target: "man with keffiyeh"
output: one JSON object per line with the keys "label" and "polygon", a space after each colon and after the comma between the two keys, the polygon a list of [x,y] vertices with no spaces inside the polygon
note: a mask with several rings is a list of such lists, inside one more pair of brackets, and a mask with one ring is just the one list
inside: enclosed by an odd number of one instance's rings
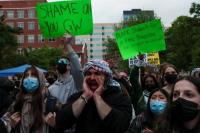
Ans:
{"label": "man with keffiyeh", "polygon": [[121,133],[125,132],[129,125],[130,119],[131,121],[132,111],[131,103],[130,99],[121,92],[120,86],[117,82],[112,79],[112,72],[107,62],[103,60],[94,59],[86,63],[83,69],[84,75],[83,87],[83,91],[74,94],[68,99],[68,103],[57,113],[56,120],[56,126],[67,129],[72,127],[75,123],[76,127],[75,128],[75,133],[116,133]]}

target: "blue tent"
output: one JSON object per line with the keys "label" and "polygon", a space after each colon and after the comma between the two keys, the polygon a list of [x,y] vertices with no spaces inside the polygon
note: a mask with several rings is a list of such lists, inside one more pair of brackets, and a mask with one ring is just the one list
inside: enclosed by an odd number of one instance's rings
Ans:
{"label": "blue tent", "polygon": [[[32,65],[26,64],[24,65],[12,68],[1,70],[0,71],[0,77],[4,77],[13,76],[17,74],[23,73],[26,69],[27,68],[31,66]],[[38,70],[42,72],[48,72],[45,70],[37,67]]]}

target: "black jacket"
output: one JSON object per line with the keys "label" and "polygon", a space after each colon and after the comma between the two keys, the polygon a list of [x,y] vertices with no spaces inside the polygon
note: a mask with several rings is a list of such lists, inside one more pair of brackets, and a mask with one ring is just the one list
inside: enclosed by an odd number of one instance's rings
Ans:
{"label": "black jacket", "polygon": [[71,127],[75,124],[76,124],[76,126],[75,133],[122,133],[126,131],[129,125],[130,121],[132,117],[132,110],[131,103],[130,99],[126,96],[117,88],[112,87],[106,89],[103,94],[102,97],[107,104],[112,108],[111,112],[108,114],[104,120],[101,120],[99,115],[97,111],[95,103],[93,99],[90,99],[84,108],[79,118],[77,120],[74,116],[72,110],[72,106],[73,102],[77,100],[80,96],[82,92],[77,93],[71,96],[68,103],[58,112],[56,119],[56,123],[58,127],[61,127],[67,129]]}
{"label": "black jacket", "polygon": [[0,120],[0,132],[3,133],[7,133],[7,130],[2,120]]}

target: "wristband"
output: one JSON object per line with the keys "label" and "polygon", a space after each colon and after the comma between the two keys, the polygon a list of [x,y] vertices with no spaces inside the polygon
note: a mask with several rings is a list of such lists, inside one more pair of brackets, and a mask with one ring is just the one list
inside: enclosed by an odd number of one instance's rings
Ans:
{"label": "wristband", "polygon": [[81,95],[80,97],[85,103],[86,105],[87,103],[87,99]]}

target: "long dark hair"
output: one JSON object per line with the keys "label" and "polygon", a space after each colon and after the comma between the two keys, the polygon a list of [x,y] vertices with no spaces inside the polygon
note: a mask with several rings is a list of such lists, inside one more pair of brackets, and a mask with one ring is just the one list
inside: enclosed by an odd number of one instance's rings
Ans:
{"label": "long dark hair", "polygon": [[148,74],[144,76],[141,83],[142,87],[143,90],[145,86],[145,82],[148,77],[152,78],[155,84],[156,88],[160,87],[160,86],[155,76],[151,74]]}
{"label": "long dark hair", "polygon": [[[154,133],[157,133],[169,131],[168,130],[169,125],[168,120],[168,116],[169,118],[168,114],[170,105],[170,98],[169,94],[164,90],[159,88],[154,90],[150,93],[149,98],[147,104],[147,108],[145,112],[145,115],[146,121],[145,125],[154,130]],[[150,100],[152,96],[155,92],[158,92],[159,91],[166,97],[167,101],[167,105],[165,111],[158,117],[155,116],[152,112],[150,108]]]}
{"label": "long dark hair", "polygon": [[[30,131],[33,132],[42,126],[43,120],[43,104],[42,91],[43,87],[42,89],[39,82],[39,87],[35,92],[31,93],[32,95],[32,99],[31,108],[33,112],[34,120],[33,124],[30,128]],[[35,66],[31,66],[24,71],[23,76],[21,80],[20,90],[18,95],[17,96],[16,101],[14,105],[14,111],[12,112],[22,112],[22,108],[25,101],[25,96],[27,93],[24,88],[23,83],[23,81],[26,77],[27,72],[30,71],[31,71],[34,76],[36,76],[39,81],[39,73]]]}
{"label": "long dark hair", "polygon": [[161,85],[163,86],[167,85],[165,83],[165,77],[164,79],[165,71],[168,70],[166,69],[170,67],[174,69],[177,73],[178,75],[179,71],[176,67],[176,66],[172,64],[168,64],[164,66],[161,74],[162,74],[161,77]]}

